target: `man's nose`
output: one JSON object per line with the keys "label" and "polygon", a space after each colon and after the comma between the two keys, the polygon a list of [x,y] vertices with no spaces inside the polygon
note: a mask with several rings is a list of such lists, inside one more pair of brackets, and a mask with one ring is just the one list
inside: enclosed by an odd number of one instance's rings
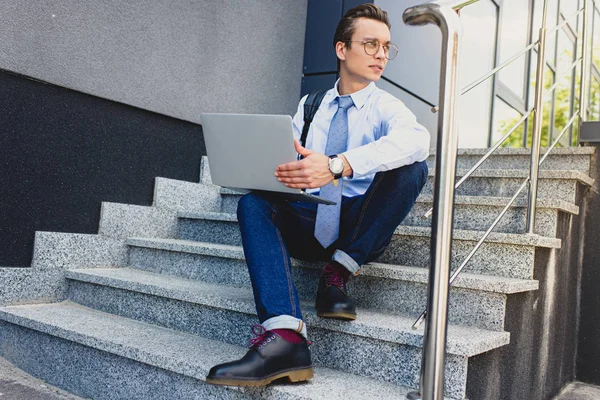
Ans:
{"label": "man's nose", "polygon": [[380,45],[376,54],[375,55],[376,58],[379,59],[385,59],[385,55],[384,46],[382,45]]}

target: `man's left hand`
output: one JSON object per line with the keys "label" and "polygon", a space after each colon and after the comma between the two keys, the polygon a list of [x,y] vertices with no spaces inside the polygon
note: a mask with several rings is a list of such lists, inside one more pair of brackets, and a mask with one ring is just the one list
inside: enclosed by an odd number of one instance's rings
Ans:
{"label": "man's left hand", "polygon": [[329,169],[329,156],[309,150],[301,146],[298,140],[294,140],[294,144],[297,152],[305,158],[301,160],[280,165],[276,168],[275,175],[279,181],[291,188],[298,188],[302,189],[313,188],[318,188],[326,185],[334,179]]}

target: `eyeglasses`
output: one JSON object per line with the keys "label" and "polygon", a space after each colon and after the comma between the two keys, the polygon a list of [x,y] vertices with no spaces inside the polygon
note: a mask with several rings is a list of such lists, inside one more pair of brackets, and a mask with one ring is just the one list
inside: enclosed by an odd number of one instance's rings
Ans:
{"label": "eyeglasses", "polygon": [[378,40],[374,39],[369,40],[357,41],[347,41],[347,43],[352,42],[358,42],[363,44],[364,50],[366,54],[372,56],[376,55],[379,51],[380,47],[383,47],[384,53],[386,59],[390,60],[394,59],[397,55],[399,50],[397,46],[391,43],[381,45]]}

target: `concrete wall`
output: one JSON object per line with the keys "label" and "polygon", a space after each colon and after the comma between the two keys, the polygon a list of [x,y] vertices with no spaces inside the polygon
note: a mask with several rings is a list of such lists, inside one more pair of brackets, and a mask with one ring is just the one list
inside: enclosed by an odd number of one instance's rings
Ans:
{"label": "concrete wall", "polygon": [[0,68],[108,99],[193,122],[199,122],[199,114],[205,112],[294,113],[300,93],[307,0],[200,0],[190,1],[130,0],[83,0],[73,1],[45,0],[26,2],[15,0],[0,0]]}

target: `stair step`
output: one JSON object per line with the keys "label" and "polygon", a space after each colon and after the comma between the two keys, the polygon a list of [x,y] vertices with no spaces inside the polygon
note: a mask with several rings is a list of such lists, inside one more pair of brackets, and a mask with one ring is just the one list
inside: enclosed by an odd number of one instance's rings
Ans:
{"label": "stair step", "polygon": [[[456,190],[456,196],[511,198],[529,175],[528,171],[515,169],[478,169]],[[571,204],[576,203],[576,196],[578,183],[590,187],[593,183],[593,179],[581,171],[569,170],[540,170],[538,185],[538,199],[545,199],[562,200]],[[237,208],[237,202],[242,194],[234,190],[222,188],[221,193],[222,197],[221,212],[234,213]],[[432,197],[434,170],[430,169],[427,182],[420,195]],[[465,169],[459,169],[456,174],[458,180],[469,171]],[[518,199],[525,199],[528,191],[524,190]]]}
{"label": "stair step", "polygon": [[[454,217],[455,229],[472,230],[486,230],[509,202],[510,198],[485,196],[455,196],[455,213]],[[556,236],[558,211],[575,215],[579,214],[579,208],[573,204],[559,199],[539,199],[537,203],[536,232],[542,235],[552,237]],[[525,199],[519,199],[514,202],[494,230],[498,232],[513,233],[521,233],[525,231],[527,212],[527,203]],[[433,207],[433,194],[421,194],[417,199],[415,205],[401,224],[408,226],[430,226],[432,217],[424,217],[425,213]],[[238,220],[235,216],[237,201],[227,207],[231,210],[227,211],[204,213],[209,220],[234,222]],[[192,218],[203,213],[195,211],[180,211],[177,215],[181,218]],[[231,195],[242,196],[237,192],[223,188],[220,192],[226,196]]]}
{"label": "stair step", "polygon": [[[589,173],[591,158],[595,153],[595,148],[591,147],[568,147],[566,148],[555,148],[540,167],[543,170],[577,170],[585,173]],[[530,166],[531,153],[531,149],[527,148],[499,148],[481,165],[487,169],[518,169],[529,170]],[[462,169],[471,169],[489,150],[489,148],[469,148],[465,149],[458,149],[457,156],[457,168]],[[202,156],[200,180],[201,183],[211,184],[210,170],[207,156]],[[430,169],[434,168],[436,148],[431,148],[430,155],[427,159],[427,163]],[[545,154],[548,148],[542,148],[539,154]]]}
{"label": "stair step", "polygon": [[[116,270],[97,276],[103,272],[75,271],[69,278],[78,280],[71,282],[70,298],[87,306],[175,329],[192,333],[237,345],[247,344],[249,326],[257,322],[251,290],[199,283],[191,283],[187,280],[136,271]],[[352,323],[318,318],[311,304],[303,302],[303,313],[313,345],[311,350],[316,364],[391,382],[399,385],[414,386],[418,380],[420,352],[423,330],[413,331],[410,326],[415,319],[367,310],[358,309],[358,319]],[[447,393],[454,395],[463,392],[468,358],[501,346],[508,343],[509,336],[508,332],[493,332],[470,327],[451,326],[448,331],[447,359],[449,367],[446,373]],[[391,372],[401,369],[402,373],[397,376]],[[348,353],[347,348],[362,349]],[[90,281],[94,284],[87,284],[81,282]]]}
{"label": "stair step", "polygon": [[[487,230],[509,202],[510,198],[505,197],[467,196],[456,196],[454,211],[454,228],[462,230]],[[543,236],[556,237],[558,224],[559,212],[574,215],[579,214],[579,207],[565,201],[556,199],[538,199],[535,232]],[[527,211],[527,199],[519,199],[514,202],[494,229],[495,232],[514,233],[521,233],[526,232]],[[417,200],[415,205],[401,224],[407,226],[430,226],[433,218],[424,216],[433,206],[433,196],[429,194],[422,194]]]}
{"label": "stair step", "polygon": [[[591,147],[568,147],[564,148],[555,148],[540,167],[541,169],[558,170],[577,170],[587,173],[589,172],[591,156],[595,154],[595,148]],[[482,166],[487,169],[524,169],[528,170],[530,166],[531,148],[498,148],[491,157],[486,160]],[[489,150],[488,148],[470,148],[468,149],[459,149],[457,155],[457,168],[462,169],[469,169],[477,163]],[[433,166],[435,158],[436,149],[431,149],[429,158],[427,159],[428,165]],[[547,148],[543,148],[539,151],[542,155],[546,153]]]}
{"label": "stair step", "polygon": [[[127,290],[228,310],[255,315],[255,307],[252,293],[250,289],[213,284],[182,278],[128,268],[110,268],[112,269],[74,270],[65,271],[68,279]],[[416,330],[410,329],[415,317],[386,314],[374,310],[358,309],[356,322],[347,322],[318,318],[311,303],[303,302],[305,318],[310,330],[316,327],[413,346],[421,346],[423,326]],[[470,357],[501,346],[508,343],[509,333],[491,331],[470,327],[449,325],[447,353]],[[465,335],[468,330],[473,336]]]}
{"label": "stair step", "polygon": [[[524,279],[531,279],[534,251],[536,247],[560,248],[562,242],[558,239],[536,235],[492,232],[469,264],[469,272],[475,272]],[[180,214],[180,221],[177,235],[182,239],[194,241],[224,243],[231,245],[241,245],[241,238],[235,215],[219,213],[187,212]],[[429,266],[429,258],[424,256],[429,254],[431,227],[401,226],[397,228],[390,245],[379,260],[386,263],[424,267]],[[460,265],[485,232],[455,229],[453,244],[453,267]]]}
{"label": "stair step", "polygon": [[[206,374],[213,365],[239,358],[246,352],[244,348],[98,311],[67,301],[61,303],[4,307],[0,308],[0,326],[4,334],[0,346],[0,353],[12,352],[14,357],[36,370],[38,376],[52,384],[61,383],[61,387],[83,396],[99,399],[121,398],[146,400],[170,398],[237,398],[308,399],[356,399],[373,398],[392,399],[403,398],[410,389],[392,384],[321,367],[315,368],[315,376],[309,384],[275,384],[265,388],[238,388],[209,385],[204,382]],[[77,364],[94,366],[94,368],[77,368]],[[99,385],[89,385],[90,380],[96,381]]]}
{"label": "stair step", "polygon": [[[238,246],[230,246],[188,241],[173,241],[142,239],[131,239],[128,243],[133,246],[131,251],[130,266],[139,269],[213,283],[244,287],[250,287],[249,279],[242,248]],[[377,263],[364,265],[360,275],[350,281],[348,291],[360,307],[390,312],[396,314],[417,316],[425,308],[428,273],[428,269]],[[504,313],[507,295],[538,289],[538,281],[463,273],[451,290],[449,309],[449,322],[459,325],[476,326],[480,328],[501,331],[504,326]],[[316,295],[316,289],[321,270],[323,264],[292,260],[292,272],[295,285],[301,299],[313,300]]]}

